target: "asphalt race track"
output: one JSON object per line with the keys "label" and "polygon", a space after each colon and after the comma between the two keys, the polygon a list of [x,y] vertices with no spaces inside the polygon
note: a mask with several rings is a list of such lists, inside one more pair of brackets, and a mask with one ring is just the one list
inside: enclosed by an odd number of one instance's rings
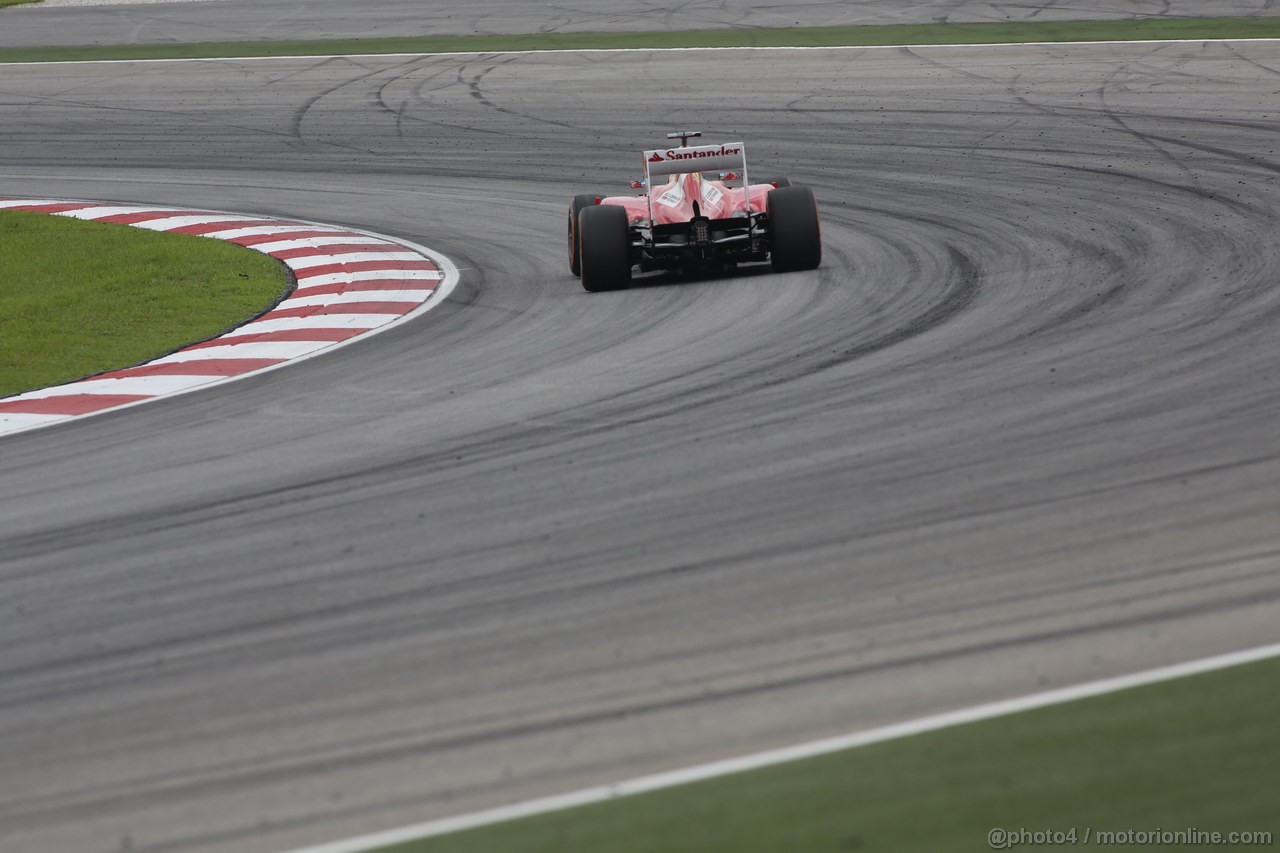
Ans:
{"label": "asphalt race track", "polygon": [[556,3],[515,0],[469,0],[464,5],[450,0],[209,0],[155,5],[94,5],[55,7],[13,7],[0,18],[0,47],[78,44],[113,44],[339,38],[368,38],[418,35],[777,27],[946,22],[1046,21],[1083,19],[1279,15],[1275,0],[1046,0],[808,0],[780,3],[775,0],[688,0],[670,5],[644,0],[562,0]]}
{"label": "asphalt race track", "polygon": [[[0,441],[0,846],[6,851],[272,851],[1277,640],[1280,629],[1280,246],[1277,242],[1280,44],[335,59],[0,68],[0,194],[169,203],[335,221],[422,241],[464,268],[451,303],[372,342],[223,388]],[[746,141],[753,170],[814,185],[823,206],[826,259],[819,272],[649,284],[619,293],[585,294],[564,267],[564,208],[573,192],[623,190],[643,148],[677,125]]]}

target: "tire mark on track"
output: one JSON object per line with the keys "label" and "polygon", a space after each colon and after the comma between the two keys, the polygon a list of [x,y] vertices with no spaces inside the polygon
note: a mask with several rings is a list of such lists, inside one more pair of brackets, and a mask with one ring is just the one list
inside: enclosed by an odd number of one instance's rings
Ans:
{"label": "tire mark on track", "polygon": [[[971,305],[981,291],[981,268],[975,259],[956,246],[948,245],[946,250],[951,259],[954,274],[944,286],[942,298],[926,311],[903,324],[871,339],[846,349],[836,357],[819,362],[806,372],[817,373],[896,345],[930,331],[955,317]],[[909,221],[928,222],[926,217],[907,217],[899,213],[896,217]]]}
{"label": "tire mark on track", "polygon": [[[582,129],[568,123],[526,113],[496,104],[486,96],[482,85],[484,80],[490,73],[516,61],[519,57],[514,56],[501,60],[493,60],[468,80],[465,81],[471,97],[489,109],[514,117],[526,122],[532,122],[570,130],[577,132]],[[472,63],[466,63],[459,67],[459,80],[462,76]]]}
{"label": "tire mark on track", "polygon": [[[313,140],[308,140],[302,129],[308,115],[322,100],[347,87],[387,72],[416,65],[422,60],[415,58],[397,63],[389,68],[375,68],[349,78],[321,90],[305,99],[303,103],[295,109],[289,123],[289,134],[304,146],[311,144]],[[343,57],[335,57],[320,63],[317,67],[337,63],[356,64]],[[324,144],[356,151],[367,150],[354,146],[325,140]]]}

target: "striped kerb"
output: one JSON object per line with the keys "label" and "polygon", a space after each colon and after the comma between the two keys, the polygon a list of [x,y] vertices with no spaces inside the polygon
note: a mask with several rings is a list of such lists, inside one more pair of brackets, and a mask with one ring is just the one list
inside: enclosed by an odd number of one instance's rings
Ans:
{"label": "striped kerb", "polygon": [[388,238],[339,227],[265,217],[182,209],[50,200],[0,199],[0,209],[29,211],[230,241],[276,258],[291,270],[298,286],[281,303],[259,317],[215,339],[190,344],[179,351],[141,365],[126,367],[58,386],[31,391],[0,399],[0,435],[142,402],[274,368],[373,332],[425,307],[445,276],[437,262],[416,249]]}

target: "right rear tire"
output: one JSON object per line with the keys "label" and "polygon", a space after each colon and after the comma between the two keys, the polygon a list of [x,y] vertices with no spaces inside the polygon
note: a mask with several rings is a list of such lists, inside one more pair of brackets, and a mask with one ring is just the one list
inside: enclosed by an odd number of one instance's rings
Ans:
{"label": "right rear tire", "polygon": [[581,252],[581,281],[585,290],[594,292],[612,290],[628,286],[631,280],[630,229],[626,209],[615,205],[595,205],[584,209],[578,215],[578,230]]}
{"label": "right rear tire", "polygon": [[799,186],[791,186],[771,190],[766,197],[766,209],[772,241],[771,256],[772,267],[777,272],[786,272],[817,269],[821,262],[821,240],[817,204],[811,188]]}

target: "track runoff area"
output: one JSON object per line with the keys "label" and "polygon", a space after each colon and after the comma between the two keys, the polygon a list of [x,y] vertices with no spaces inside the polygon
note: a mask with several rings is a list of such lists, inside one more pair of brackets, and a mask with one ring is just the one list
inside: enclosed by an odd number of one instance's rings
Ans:
{"label": "track runoff area", "polygon": [[924,46],[973,47],[1049,44],[1101,44],[1252,41],[1280,38],[1280,17],[1237,17],[1233,18],[1150,18],[1134,20],[1025,21],[990,23],[898,24],[810,27],[609,32],[541,33],[518,35],[450,35],[330,40],[300,40],[124,45],[99,45],[35,48],[0,48],[0,64],[32,62],[208,59],[230,61],[250,57],[285,57],[323,59],[331,57],[514,54],[539,52],[598,53],[628,50],[654,50],[856,48],[898,49]]}
{"label": "track runoff area", "polygon": [[[1202,693],[1194,677],[1280,658],[1280,643],[1268,645],[968,708],[882,727],[780,748],[481,811],[295,850],[291,853],[357,853],[394,848],[396,853],[429,852],[491,850],[497,853],[530,849],[553,849],[537,845],[544,837],[557,838],[577,819],[567,814],[558,826],[545,827],[528,848],[523,840],[518,824],[510,827],[508,832],[482,837],[455,847],[455,840],[445,836],[570,809],[608,803],[624,798],[799,762],[791,776],[806,774],[821,776],[822,770],[807,770],[806,759],[813,759],[954,728],[953,741],[973,740],[984,745],[992,733],[971,733],[973,724],[1150,686],[1187,679],[1186,689]],[[593,846],[567,849],[615,850],[611,843],[620,825],[633,824],[637,832],[651,831],[656,827],[648,819],[655,810],[665,815],[685,804],[668,802],[640,812],[643,817],[631,820],[619,807],[606,814],[584,811],[581,821],[599,828],[600,839],[591,838],[592,828],[583,833]],[[920,849],[938,849],[935,844],[953,842],[955,849],[971,849],[978,845],[1007,850],[1020,844],[1020,833],[1030,833],[1025,845],[1035,844],[1035,833],[1064,834],[1076,829],[1076,843],[1080,843],[1082,828],[1010,827],[1002,825],[981,828],[989,833],[985,846],[980,834],[969,838],[924,838]],[[1110,716],[1157,715],[1160,703],[1169,697],[1147,697],[1136,694],[1111,697],[1120,710],[1104,708],[1094,714],[1105,721]],[[689,799],[749,801],[753,788],[788,787],[747,778],[721,780],[722,790]],[[1234,830],[1268,845],[1274,837],[1274,826],[1256,826],[1202,830],[1180,825],[1175,831],[1195,830],[1206,834],[1186,836],[1204,842],[1218,832],[1224,839]],[[1239,685],[1250,681],[1266,690],[1268,673],[1254,673],[1248,667],[1230,674]],[[681,850],[740,850],[751,841],[734,838],[731,845],[672,847]],[[1127,833],[1164,832],[1159,828],[1118,828],[1113,821],[1103,832]],[[1045,737],[1035,714],[1027,716],[1025,726],[1032,731],[1032,740]],[[893,773],[878,765],[868,769],[867,775],[882,775],[892,781]],[[646,850],[653,846],[618,844],[617,850]],[[965,793],[957,790],[952,798],[960,801],[959,810],[966,810]],[[1065,751],[1077,751],[1079,745],[1069,741],[1056,744]],[[1230,706],[1229,690],[1210,691]],[[791,807],[778,807],[772,818],[785,818]],[[439,838],[443,844],[411,844]],[[830,840],[822,837],[813,849],[829,849],[821,844]],[[904,844],[900,847],[875,849],[917,849],[916,845]],[[1240,719],[1229,712],[1228,726]],[[1204,719],[1194,712],[1190,715],[1201,725]],[[843,806],[854,808],[859,801],[849,800]],[[1261,709],[1263,720],[1274,710]],[[930,764],[936,757],[931,753],[946,751],[930,749]],[[1101,843],[1109,836],[1100,836],[1095,840]],[[920,787],[918,781],[912,781],[912,789]],[[1140,842],[1120,840],[1119,844]],[[758,849],[776,849],[766,845]]]}
{"label": "track runoff area", "polygon": [[[391,847],[408,850],[445,849],[431,845],[431,839],[628,797],[848,751],[1050,707],[1166,683],[1280,658],[1278,643],[936,715],[879,728],[832,737],[533,800],[300,849],[292,853],[357,853]],[[1275,24],[1264,19],[1241,19],[1247,29],[1231,29],[1232,36],[1194,35],[1194,22],[1186,21],[1188,36],[1079,39],[1032,35],[1046,31],[1027,28],[1027,40],[962,40],[948,42],[937,39],[897,43],[796,45],[779,44],[699,45],[671,48],[641,46],[608,48],[564,47],[502,49],[498,44],[470,47],[467,39],[457,39],[439,49],[399,54],[388,51],[327,53],[283,52],[269,54],[231,51],[228,56],[199,56],[200,61],[232,60],[251,55],[289,57],[421,55],[425,53],[462,55],[553,52],[594,53],[660,50],[748,50],[895,49],[930,46],[995,50],[1003,46],[1128,44],[1277,41]],[[1193,827],[1128,831],[1080,839],[1077,829],[1041,833],[1030,827],[994,827],[981,846],[985,849],[1008,849],[1024,846],[1061,843],[1170,844],[1273,844],[1271,827],[1227,837]],[[64,59],[68,62],[174,62],[198,57],[149,55],[146,46],[123,55]],[[9,51],[0,51],[0,64],[27,63]],[[1121,31],[1134,22],[1113,22],[1113,27]],[[629,34],[632,38],[670,34]],[[1068,22],[1101,25],[1105,22]]]}

